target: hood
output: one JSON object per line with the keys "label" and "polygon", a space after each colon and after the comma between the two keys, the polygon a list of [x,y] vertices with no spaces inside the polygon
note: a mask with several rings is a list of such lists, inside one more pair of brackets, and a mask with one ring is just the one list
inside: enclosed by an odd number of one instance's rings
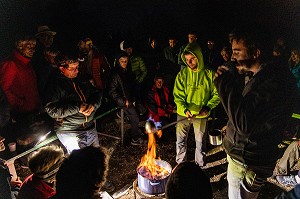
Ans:
{"label": "hood", "polygon": [[188,66],[187,64],[184,56],[185,52],[189,52],[195,56],[195,58],[196,56],[198,60],[197,67],[197,71],[200,70],[202,70],[204,68],[204,64],[202,52],[201,48],[197,42],[192,42],[194,43],[189,43],[185,48],[182,54],[181,53],[181,57],[186,66]]}

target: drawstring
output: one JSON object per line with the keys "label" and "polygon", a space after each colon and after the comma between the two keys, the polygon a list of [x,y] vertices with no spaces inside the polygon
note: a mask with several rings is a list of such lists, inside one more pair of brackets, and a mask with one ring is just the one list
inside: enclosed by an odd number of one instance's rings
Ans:
{"label": "drawstring", "polygon": [[[76,92],[80,98],[81,102],[86,103],[86,98],[83,93],[79,86],[78,87],[78,88],[79,89],[77,90],[77,89],[76,85],[72,79],[71,79],[73,86]],[[86,116],[85,115],[86,123],[88,121],[88,117]],[[82,126],[83,124],[83,128],[85,128],[85,124],[83,122]]]}

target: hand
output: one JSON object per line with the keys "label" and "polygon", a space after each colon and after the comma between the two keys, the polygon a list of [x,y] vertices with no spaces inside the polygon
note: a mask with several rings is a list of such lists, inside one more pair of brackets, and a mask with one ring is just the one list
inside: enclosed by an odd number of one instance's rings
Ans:
{"label": "hand", "polygon": [[16,180],[12,180],[10,181],[10,185],[13,187],[21,187],[22,183],[21,179],[20,181],[20,176],[19,178],[18,176]]}
{"label": "hand", "polygon": [[189,110],[187,111],[186,112],[186,117],[189,118],[189,121],[193,116]]}
{"label": "hand", "polygon": [[126,98],[126,105],[125,103],[126,107],[127,109],[129,105],[129,102]]}
{"label": "hand", "polygon": [[221,75],[225,72],[229,70],[230,69],[226,66],[219,66],[215,74],[215,78],[219,77]]}
{"label": "hand", "polygon": [[3,142],[4,142],[5,138],[4,138],[0,136],[0,151],[4,151],[5,150],[5,146]]}
{"label": "hand", "polygon": [[207,116],[209,112],[207,109],[201,109],[198,116]]}
{"label": "hand", "polygon": [[90,115],[94,110],[94,106],[90,104],[82,104],[80,108],[79,112],[86,116],[90,116]]}
{"label": "hand", "polygon": [[225,135],[226,135],[226,133],[227,125],[225,125],[221,130],[222,134]]}
{"label": "hand", "polygon": [[165,117],[170,118],[170,114],[169,113],[165,113]]}

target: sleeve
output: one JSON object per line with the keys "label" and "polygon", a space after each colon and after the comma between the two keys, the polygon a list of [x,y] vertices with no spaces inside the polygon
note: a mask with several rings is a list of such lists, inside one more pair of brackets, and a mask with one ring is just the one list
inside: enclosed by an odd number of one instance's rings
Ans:
{"label": "sleeve", "polygon": [[109,86],[109,96],[116,102],[118,106],[123,107],[125,107],[126,103],[126,99],[121,95],[120,91],[121,89],[119,84],[118,83],[118,75],[114,74],[112,78],[111,79]]}
{"label": "sleeve", "polygon": [[6,95],[7,99],[9,103],[12,107],[22,107],[26,99],[21,96],[19,96],[15,95],[12,91],[12,87],[13,85],[18,72],[16,67],[15,64],[9,61],[9,62],[4,63],[1,70],[2,75],[1,76],[1,85],[3,90]]}
{"label": "sleeve", "polygon": [[158,113],[158,107],[156,102],[154,98],[154,93],[152,90],[148,92],[147,100],[147,104],[148,108],[151,113],[152,115],[153,113],[152,117],[155,117]]}
{"label": "sleeve", "polygon": [[178,109],[185,110],[187,109],[186,99],[185,88],[184,82],[182,77],[182,73],[178,73],[178,75],[176,77],[174,87],[173,93],[174,97],[174,101],[177,106],[177,111]]}
{"label": "sleeve", "polygon": [[88,82],[89,96],[87,100],[88,105],[89,104],[92,104],[93,105],[95,110],[96,110],[101,106],[101,102],[103,94],[103,91],[95,88],[90,82]]}
{"label": "sleeve", "polygon": [[[210,110],[216,107],[220,102],[220,98],[217,90],[216,87],[212,81],[211,87],[210,86],[211,90],[211,98],[208,102],[206,106],[210,108]],[[214,75],[212,71],[212,79],[213,81],[214,76],[213,78]]]}
{"label": "sleeve", "polygon": [[49,86],[46,93],[48,94],[46,94],[45,107],[44,105],[45,110],[49,115],[50,117],[55,118],[64,118],[68,116],[73,115],[78,113],[80,109],[80,103],[76,101],[68,101],[68,103],[65,102],[62,97],[63,97],[63,95],[59,87],[55,86]]}
{"label": "sleeve", "polygon": [[139,65],[141,73],[137,78],[137,82],[141,83],[145,78],[147,75],[147,69],[145,64],[142,58],[140,58],[139,61]]}
{"label": "sleeve", "polygon": [[183,65],[184,67],[185,64],[182,59],[181,56],[181,55],[183,52],[185,48],[184,44],[182,47],[181,45],[178,55],[178,63],[179,65]]}

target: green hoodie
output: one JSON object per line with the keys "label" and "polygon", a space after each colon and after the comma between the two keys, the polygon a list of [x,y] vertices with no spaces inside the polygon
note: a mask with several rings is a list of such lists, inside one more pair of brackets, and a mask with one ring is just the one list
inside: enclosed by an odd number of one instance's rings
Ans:
{"label": "green hoodie", "polygon": [[[188,66],[185,59],[184,54],[186,53],[182,53],[182,59],[187,67],[183,68],[178,74],[176,78],[173,92],[174,96],[174,100],[177,106],[177,113],[182,116],[186,116],[185,110],[189,110],[193,115],[198,115],[203,106],[207,106],[211,109],[215,107],[219,104],[220,100],[217,91],[213,82],[214,77],[214,73],[212,70],[204,68],[203,58],[200,46],[195,42],[187,45],[183,52],[189,52],[198,58],[197,69],[193,71]],[[195,118],[201,118],[199,115]]]}

